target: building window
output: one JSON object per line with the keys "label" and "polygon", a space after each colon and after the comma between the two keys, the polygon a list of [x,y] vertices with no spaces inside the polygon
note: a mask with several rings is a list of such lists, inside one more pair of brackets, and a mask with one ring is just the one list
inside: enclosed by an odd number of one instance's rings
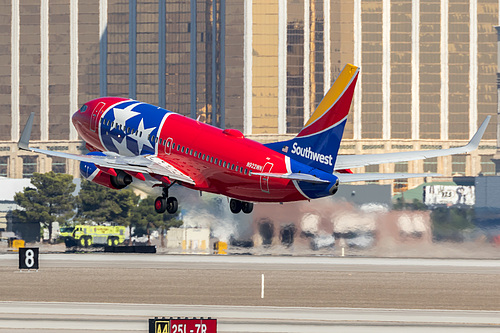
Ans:
{"label": "building window", "polygon": [[8,173],[8,165],[9,157],[5,156],[1,156],[0,159],[0,176],[3,177],[7,177]]}
{"label": "building window", "polygon": [[28,178],[32,177],[33,173],[38,171],[37,170],[37,163],[38,157],[36,156],[24,156],[22,157],[23,161],[23,178]]}
{"label": "building window", "polygon": [[454,155],[456,156],[452,156],[452,174],[453,176],[458,175],[465,176],[466,172],[466,156],[464,155]]}
{"label": "building window", "polygon": [[484,175],[489,175],[487,176],[495,175],[495,165],[491,160],[491,158],[494,156],[492,155],[481,155],[481,174]]}
{"label": "building window", "polygon": [[435,158],[431,158],[425,159],[423,163],[424,163],[423,168],[424,166],[424,172],[437,173],[438,168],[438,164],[437,157],[433,157]]}
{"label": "building window", "polygon": [[[379,173],[379,165],[367,165],[369,166],[365,166],[365,173]],[[372,180],[374,181],[367,181],[364,183],[369,184],[377,184],[380,182],[376,180]]]}
{"label": "building window", "polygon": [[61,157],[52,157],[52,171],[56,173],[66,173],[66,159]]}
{"label": "building window", "polygon": [[[407,190],[408,188],[408,181],[407,177],[402,179],[395,179],[394,184],[394,192],[402,192]],[[395,163],[395,173],[407,173],[408,171],[408,163],[406,162],[397,162],[399,163]]]}

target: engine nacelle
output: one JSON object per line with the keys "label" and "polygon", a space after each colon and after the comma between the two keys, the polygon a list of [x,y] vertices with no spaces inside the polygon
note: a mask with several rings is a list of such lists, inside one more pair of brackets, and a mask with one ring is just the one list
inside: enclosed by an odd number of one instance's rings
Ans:
{"label": "engine nacelle", "polygon": [[[132,178],[133,177],[121,170],[116,170],[118,176],[112,176],[100,170],[94,163],[84,162],[80,162],[80,172],[82,177],[88,180],[93,182],[107,187],[113,189],[122,189],[129,185],[132,181]],[[99,152],[91,152],[86,155],[106,156],[106,154]]]}

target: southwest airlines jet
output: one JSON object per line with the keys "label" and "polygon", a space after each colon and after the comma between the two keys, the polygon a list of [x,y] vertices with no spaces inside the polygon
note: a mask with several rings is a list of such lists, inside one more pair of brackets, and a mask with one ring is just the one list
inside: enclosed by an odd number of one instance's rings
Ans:
{"label": "southwest airlines jet", "polygon": [[34,115],[30,115],[18,144],[20,149],[80,161],[81,174],[84,178],[113,189],[122,189],[134,182],[142,183],[154,187],[162,187],[164,193],[155,200],[155,210],[159,213],[176,213],[178,206],[177,198],[168,195],[169,188],[176,183],[191,189],[226,195],[230,200],[230,208],[233,213],[251,213],[254,202],[287,202],[314,199],[334,195],[340,184],[360,181],[433,176],[437,174],[387,174],[369,173],[353,174],[349,169],[375,164],[423,159],[432,157],[466,153],[476,149],[489,121],[489,115],[466,146],[447,149],[367,155],[338,155],[339,149],[359,72],[359,67],[347,64],[301,131],[291,140],[266,144],[261,144],[246,138],[240,131],[233,129],[220,129],[156,106],[125,98],[109,97],[98,98],[83,105],[72,117],[72,121],[90,152],[86,155],[76,155],[28,147]]}

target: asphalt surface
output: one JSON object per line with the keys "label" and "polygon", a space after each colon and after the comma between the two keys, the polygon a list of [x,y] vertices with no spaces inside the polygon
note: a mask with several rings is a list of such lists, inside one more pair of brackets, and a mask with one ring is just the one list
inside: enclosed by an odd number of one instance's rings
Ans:
{"label": "asphalt surface", "polygon": [[[0,254],[0,309],[12,309],[0,311],[0,333],[9,328],[8,324],[26,322],[22,328],[38,327],[45,332],[66,328],[60,326],[75,324],[70,331],[85,327],[93,332],[125,321],[128,328],[140,330],[147,316],[173,316],[176,309],[184,309],[182,316],[204,315],[222,318],[223,332],[288,332],[303,331],[318,332],[330,330],[334,327],[343,331],[362,331],[368,327],[388,327],[388,331],[403,327],[413,330],[434,327],[433,331],[454,327],[470,330],[500,328],[500,323],[493,318],[500,318],[500,260],[398,259],[360,258],[245,256],[134,255],[124,254],[45,254],[41,253],[39,271],[18,271],[17,266],[17,254]],[[74,308],[84,310],[86,305],[97,308],[109,306],[103,317],[87,316],[83,310],[79,316],[65,314],[61,309]],[[112,314],[123,306],[130,306],[135,312],[144,307],[153,310],[138,317],[125,315],[119,318]],[[23,309],[31,308],[32,321],[23,319]],[[322,317],[312,320],[308,317],[310,313],[323,313]],[[261,298],[263,273],[265,277],[265,297]],[[280,311],[293,314],[293,318],[284,318]],[[269,318],[261,313],[276,313],[276,318]],[[232,311],[238,311],[233,317],[224,315]],[[443,322],[439,319],[445,317],[451,320]],[[252,316],[252,310],[261,314]],[[43,315],[43,309],[51,309]]]}
{"label": "asphalt surface", "polygon": [[[149,304],[187,304],[265,306],[327,307],[481,310],[500,310],[500,260],[383,259],[304,257],[206,256],[129,255],[97,254],[40,254],[40,271],[18,271],[17,266],[17,254],[0,255],[0,301],[148,303]],[[265,275],[265,298],[261,299],[261,275]]]}
{"label": "asphalt surface", "polygon": [[330,332],[334,331],[347,332],[399,332],[403,330],[411,332],[431,331],[436,332],[445,332],[458,329],[462,332],[498,331],[500,323],[499,312],[474,311],[371,309],[333,308],[262,307],[234,306],[166,305],[92,303],[46,303],[24,302],[0,302],[0,332],[34,332],[54,332],[69,331],[73,333],[84,332],[147,332],[147,319],[167,313],[174,317],[194,316],[198,318],[210,316],[218,319],[218,332]]}

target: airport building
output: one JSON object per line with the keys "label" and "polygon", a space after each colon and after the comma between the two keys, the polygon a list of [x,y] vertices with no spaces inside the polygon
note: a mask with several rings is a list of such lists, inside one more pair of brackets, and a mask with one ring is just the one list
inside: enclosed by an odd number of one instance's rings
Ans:
{"label": "airport building", "polygon": [[[208,0],[172,1],[150,0],[1,0],[0,5],[0,60],[0,99],[3,109],[0,115],[0,175],[16,178],[28,177],[34,172],[58,171],[78,175],[78,163],[17,151],[16,143],[27,117],[33,110],[37,115],[32,135],[33,146],[76,153],[86,151],[70,122],[71,116],[85,101],[105,95],[129,96],[222,127],[240,129],[247,137],[263,142],[286,139],[295,135],[305,123],[346,63],[360,65],[361,73],[341,148],[340,154],[368,154],[454,147],[465,144],[486,116],[497,114],[497,36],[494,27],[499,24],[499,2],[490,0]],[[365,167],[354,172],[438,172],[445,176],[462,175],[494,174],[494,164],[490,161],[497,149],[495,116],[478,150],[467,156],[451,156],[411,162]],[[394,181],[395,191],[418,185],[424,179]]]}

